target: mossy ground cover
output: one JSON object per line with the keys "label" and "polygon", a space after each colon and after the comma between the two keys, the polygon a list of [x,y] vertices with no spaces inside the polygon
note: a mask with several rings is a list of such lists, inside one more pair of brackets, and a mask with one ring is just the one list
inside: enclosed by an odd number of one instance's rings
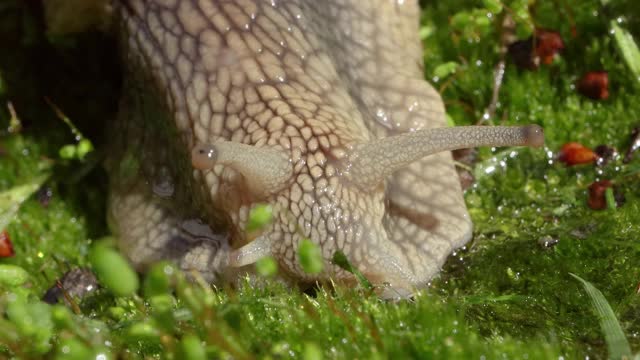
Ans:
{"label": "mossy ground cover", "polygon": [[[639,80],[623,58],[611,33],[611,20],[640,39],[640,18],[633,1],[542,1],[526,6],[527,1],[497,2],[443,1],[425,5],[421,29],[427,74],[441,73],[441,78],[428,77],[442,93],[452,122],[458,125],[475,124],[491,101],[494,65],[499,61],[500,16],[509,13],[516,18],[516,33],[525,38],[534,25],[561,32],[566,48],[554,62],[535,71],[522,70],[508,62],[495,116],[487,121],[496,124],[538,123],[544,127],[547,141],[544,149],[482,149],[473,170],[476,181],[465,195],[475,226],[473,242],[451,256],[440,277],[412,301],[387,304],[363,289],[320,289],[311,295],[289,290],[273,282],[261,287],[247,285],[237,289],[213,289],[203,284],[186,282],[183,275],[162,263],[144,278],[140,291],[128,296],[118,296],[104,287],[75,306],[44,304],[39,298],[68,269],[89,265],[88,251],[98,239],[109,235],[104,219],[106,175],[98,165],[102,130],[117,108],[118,71],[112,40],[94,32],[66,38],[46,38],[41,22],[27,2],[5,0],[0,3],[0,204],[5,211],[17,201],[9,196],[17,187],[32,184],[38,190],[24,202],[7,228],[16,256],[0,260],[0,265],[15,264],[28,271],[28,279],[20,285],[0,280],[0,357],[123,358],[154,357],[195,359],[205,357],[390,358],[404,356],[427,358],[605,358],[608,350],[593,307],[581,284],[570,273],[586,279],[602,292],[615,312],[634,353],[640,351],[640,296],[636,290],[640,280],[640,155],[626,165],[619,158],[600,168],[590,165],[567,167],[556,160],[559,148],[568,141],[578,141],[591,148],[603,143],[624,150],[629,146],[630,129],[640,123]],[[66,144],[75,144],[74,135],[42,98],[47,95],[95,144],[97,149],[82,160],[59,152]],[[587,207],[588,185],[602,179],[612,180],[626,201],[619,207],[596,211]],[[586,71],[607,70],[610,78],[610,98],[600,101],[590,100],[577,93],[575,83]],[[9,100],[23,124],[22,131],[9,133]],[[454,70],[442,72],[445,63]]]}

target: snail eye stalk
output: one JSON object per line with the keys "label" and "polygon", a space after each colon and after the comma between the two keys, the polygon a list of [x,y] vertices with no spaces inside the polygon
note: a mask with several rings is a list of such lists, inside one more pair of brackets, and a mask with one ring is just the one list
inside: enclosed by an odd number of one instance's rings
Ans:
{"label": "snail eye stalk", "polygon": [[250,191],[258,200],[276,193],[286,186],[292,177],[293,170],[291,162],[287,154],[281,150],[264,147],[260,147],[228,141],[219,141],[212,144],[199,144],[192,149],[191,158],[192,166],[197,169],[203,170],[212,168],[217,164],[227,165],[242,174]]}
{"label": "snail eye stalk", "polygon": [[398,169],[429,155],[445,151],[482,146],[524,146],[539,147],[544,144],[544,138],[543,129],[535,124],[526,126],[467,126],[421,130],[380,139],[355,146],[348,159],[347,172],[354,182],[364,188],[370,188],[377,185]]}

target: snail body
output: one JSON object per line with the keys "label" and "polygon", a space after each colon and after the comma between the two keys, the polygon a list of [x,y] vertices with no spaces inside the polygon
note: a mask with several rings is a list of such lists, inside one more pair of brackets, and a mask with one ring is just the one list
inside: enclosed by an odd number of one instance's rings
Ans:
{"label": "snail body", "polygon": [[[208,281],[228,280],[265,255],[277,259],[283,277],[303,285],[330,278],[354,282],[353,275],[330,263],[333,255],[339,250],[379,289],[381,297],[405,296],[422,287],[436,274],[451,251],[470,240],[472,227],[449,150],[475,146],[540,145],[543,139],[540,127],[446,127],[443,103],[438,93],[423,79],[421,42],[418,36],[419,9],[416,1],[297,1],[125,0],[115,2],[126,72],[120,115],[112,128],[111,155],[106,165],[112,175],[108,214],[125,254],[141,270],[154,261],[170,258],[185,269],[199,271]],[[326,265],[320,274],[305,274],[297,260],[297,247],[304,238],[318,245]],[[266,203],[272,208],[273,220],[260,234],[248,234],[245,230],[251,208]]]}

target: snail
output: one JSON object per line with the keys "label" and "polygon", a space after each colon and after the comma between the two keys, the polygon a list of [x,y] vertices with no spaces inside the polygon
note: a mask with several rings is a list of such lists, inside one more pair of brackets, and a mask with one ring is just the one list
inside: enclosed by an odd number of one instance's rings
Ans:
{"label": "snail", "polygon": [[[418,1],[278,0],[120,0],[112,3],[126,70],[119,116],[110,127],[110,154],[106,166],[110,173],[109,218],[123,252],[140,271],[159,259],[173,259],[182,269],[198,271],[209,282],[229,281],[245,273],[258,260],[269,255],[277,261],[282,279],[302,285],[330,279],[354,283],[354,275],[330,262],[338,250],[376,287],[380,297],[408,296],[424,286],[437,273],[450,252],[469,241],[473,229],[449,150],[480,146],[542,146],[543,130],[535,125],[509,127],[495,126],[446,127],[444,105],[438,93],[423,78]],[[305,238],[319,246],[325,265],[319,274],[305,273],[297,259],[297,247]],[[259,204],[269,204],[273,220],[258,235],[245,232],[250,212]]]}

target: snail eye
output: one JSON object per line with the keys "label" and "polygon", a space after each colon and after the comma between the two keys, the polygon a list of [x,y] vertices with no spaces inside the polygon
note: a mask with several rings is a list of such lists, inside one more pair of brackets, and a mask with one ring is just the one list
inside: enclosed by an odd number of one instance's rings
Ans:
{"label": "snail eye", "polygon": [[208,169],[212,168],[215,164],[217,159],[217,152],[213,146],[209,145],[201,144],[203,145],[196,145],[192,151],[192,155],[191,158],[193,167],[201,170]]}

